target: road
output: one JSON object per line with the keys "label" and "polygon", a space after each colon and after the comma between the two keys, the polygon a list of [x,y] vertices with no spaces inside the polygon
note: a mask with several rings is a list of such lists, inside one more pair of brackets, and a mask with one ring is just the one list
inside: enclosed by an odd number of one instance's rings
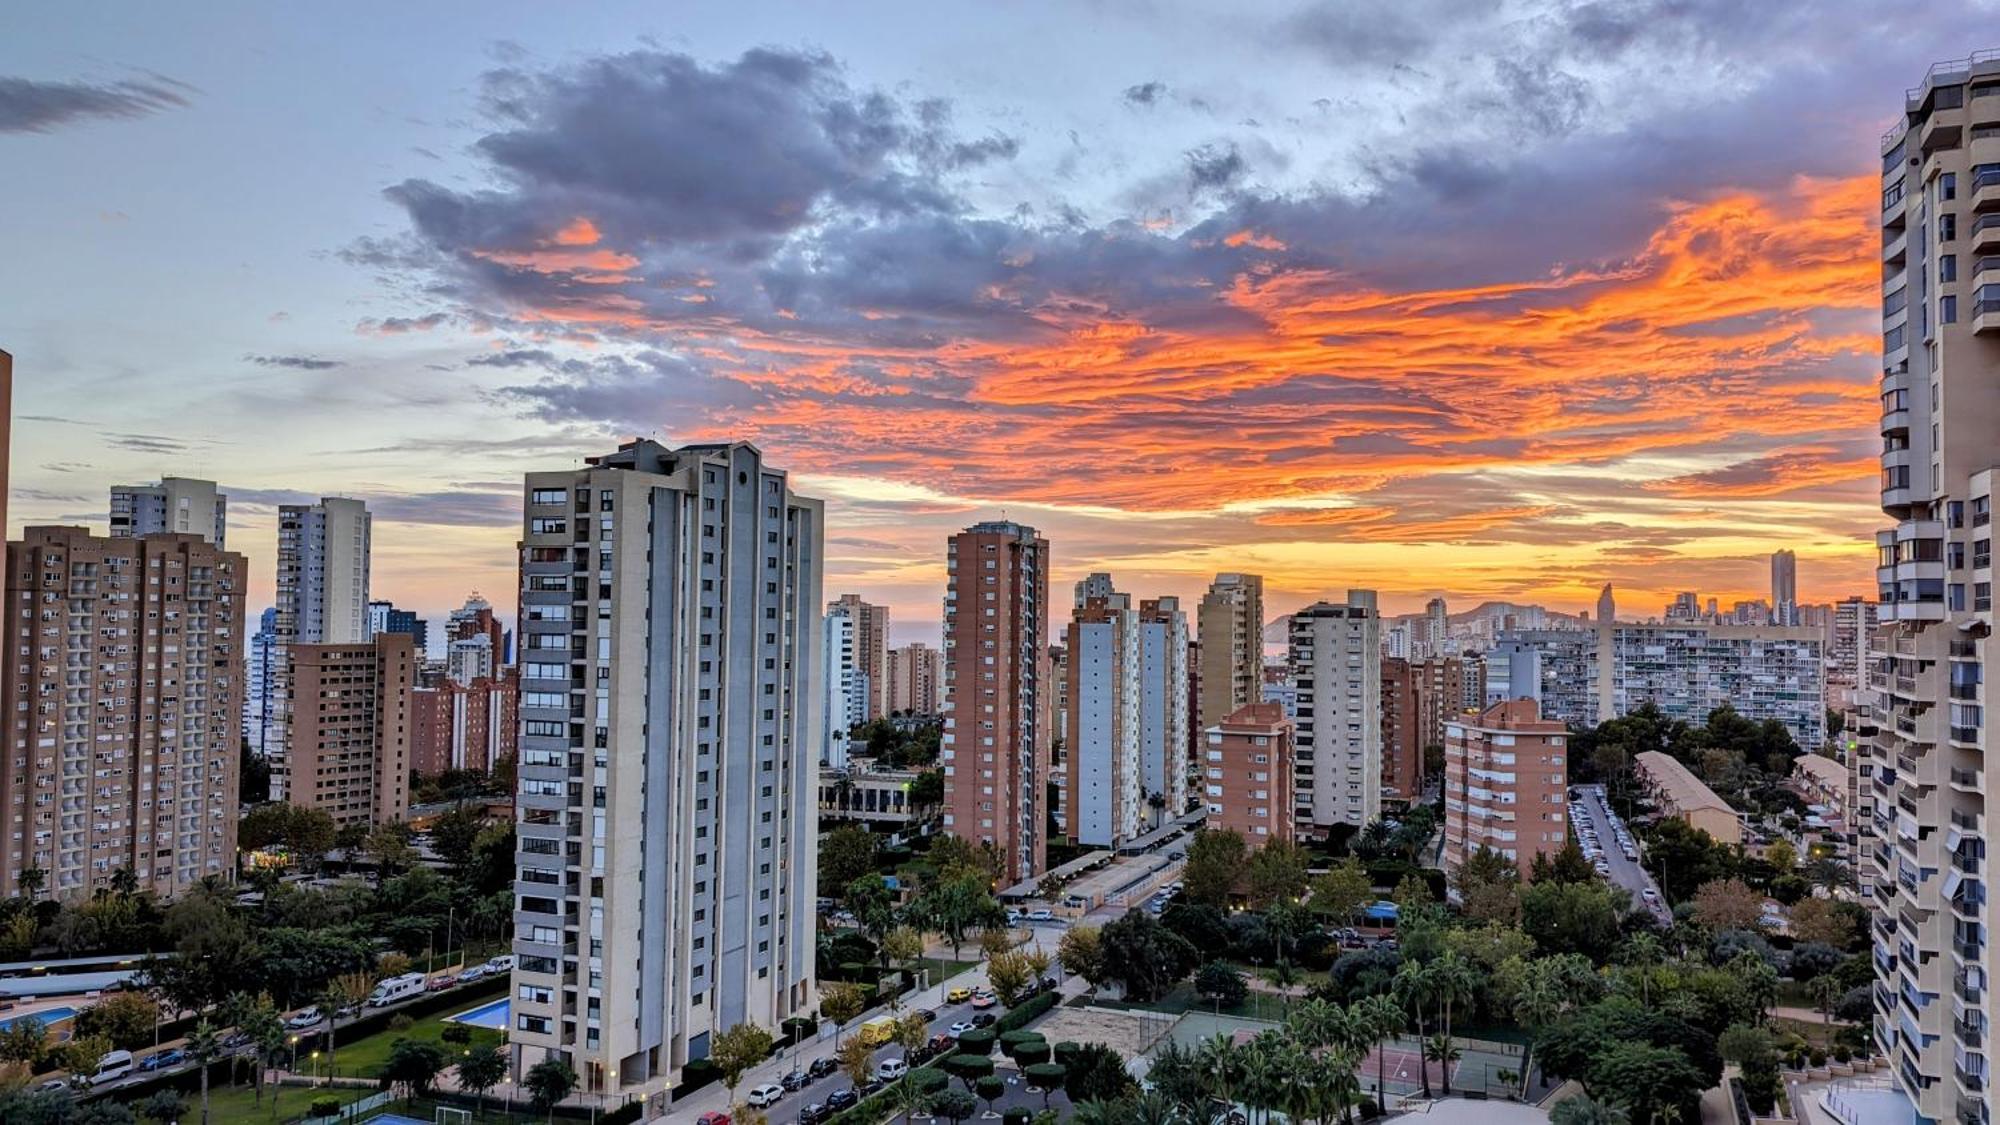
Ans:
{"label": "road", "polygon": [[[950,1004],[944,998],[952,988],[984,986],[987,982],[983,964],[905,998],[903,1010],[930,1009],[939,1014],[932,1024],[933,1034],[942,1033],[955,1021],[970,1021],[976,1010],[968,1003]],[[817,1059],[834,1057],[835,1046],[832,1036],[802,1044],[750,1070],[740,1082],[736,1092],[739,1100],[760,1084],[780,1083],[783,1075],[795,1069],[804,1069]],[[824,1103],[833,1092],[853,1085],[844,1075],[836,1073],[795,1092],[788,1092],[781,1101],[765,1111],[772,1125],[794,1125],[807,1105]],[[694,1121],[707,1112],[729,1112],[730,1100],[728,1090],[717,1081],[668,1108],[667,1115],[653,1120]],[[1034,936],[1026,948],[1038,945],[1053,956],[1056,943],[1066,927],[1044,923],[1033,927]],[[1040,1109],[1041,1096],[1028,1096],[1021,1085],[1009,1085],[1008,1094],[998,1106],[1021,1104]],[[1083,993],[1086,984],[1078,978],[1060,982],[1059,991],[1065,999]],[[872,1057],[877,1061],[904,1056],[902,1047],[892,1045],[879,1048]],[[843,1042],[867,1019],[884,1014],[876,1009],[859,1018],[842,1037]],[[1006,1010],[998,1006],[987,1010],[997,1016]]]}
{"label": "road", "polygon": [[[1578,799],[1572,806],[1572,818],[1577,829],[1589,824],[1597,832],[1602,851],[1601,857],[1609,867],[1608,880],[1630,892],[1634,905],[1645,906],[1663,924],[1670,924],[1673,918],[1652,877],[1640,864],[1625,857],[1616,838],[1616,830],[1622,822],[1611,809],[1602,786],[1582,786],[1578,788]],[[1648,899],[1644,893],[1652,890],[1656,897]]]}

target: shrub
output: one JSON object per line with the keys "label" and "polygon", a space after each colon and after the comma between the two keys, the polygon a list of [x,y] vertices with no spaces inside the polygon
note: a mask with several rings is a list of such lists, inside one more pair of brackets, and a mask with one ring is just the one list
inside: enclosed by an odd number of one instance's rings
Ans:
{"label": "shrub", "polygon": [[957,1038],[957,1053],[972,1055],[990,1055],[997,1038],[996,1033],[990,1028],[970,1030]]}
{"label": "shrub", "polygon": [[[1037,1034],[1012,1042],[1003,1042],[1001,1046],[1004,1054],[1017,1063],[1025,1065],[1026,1062],[1041,1061],[1048,1057],[1049,1051],[1046,1041]],[[1039,1055],[1034,1058],[1024,1058],[1025,1055]]]}
{"label": "shrub", "polygon": [[400,1032],[409,1030],[414,1024],[413,1019],[406,1013],[399,1012],[390,1019],[388,1026],[391,1031]]}
{"label": "shrub", "polygon": [[1809,1054],[1809,1059],[1812,1066],[1817,1067],[1821,1067],[1826,1065],[1828,1056],[1824,1049],[1815,1047]]}
{"label": "shrub", "polygon": [[342,1107],[342,1103],[337,1098],[327,1097],[316,1097],[309,1104],[309,1115],[315,1117],[328,1117],[337,1114]]}
{"label": "shrub", "polygon": [[1062,1041],[1055,1044],[1052,1050],[1053,1058],[1055,1062],[1066,1066],[1073,1062],[1081,1050],[1081,1045],[1074,1041]]}
{"label": "shrub", "polygon": [[1026,1024],[1048,1012],[1061,1000],[1057,991],[1049,991],[1028,999],[998,1019],[992,1028],[1002,1033],[1024,1028]]}
{"label": "shrub", "polygon": [[1363,1098],[1359,1104],[1360,1116],[1364,1119],[1373,1118],[1381,1113],[1381,1107],[1371,1098]]}
{"label": "shrub", "polygon": [[1840,1063],[1847,1063],[1851,1061],[1853,1057],[1852,1051],[1844,1044],[1835,1045],[1832,1055],[1834,1061]]}
{"label": "shrub", "polygon": [[465,1044],[470,1042],[472,1037],[470,1027],[464,1024],[456,1023],[449,1023],[443,1027],[440,1038],[443,1042],[455,1044]]}
{"label": "shrub", "polygon": [[1032,1118],[1030,1110],[1025,1107],[1015,1106],[1007,1109],[1002,1115],[1003,1125],[1028,1125]]}

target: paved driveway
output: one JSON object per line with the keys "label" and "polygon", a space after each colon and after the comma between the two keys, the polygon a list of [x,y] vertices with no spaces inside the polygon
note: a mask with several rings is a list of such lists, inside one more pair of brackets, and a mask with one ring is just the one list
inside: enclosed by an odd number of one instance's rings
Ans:
{"label": "paved driveway", "polygon": [[1579,786],[1579,798],[1572,807],[1572,820],[1579,830],[1587,824],[1595,829],[1602,849],[1601,857],[1609,867],[1608,880],[1630,892],[1634,905],[1646,908],[1663,924],[1671,924],[1671,913],[1661,897],[1645,898],[1645,892],[1651,890],[1657,897],[1658,888],[1653,878],[1640,864],[1625,857],[1616,838],[1616,829],[1622,822],[1611,809],[1602,786]]}

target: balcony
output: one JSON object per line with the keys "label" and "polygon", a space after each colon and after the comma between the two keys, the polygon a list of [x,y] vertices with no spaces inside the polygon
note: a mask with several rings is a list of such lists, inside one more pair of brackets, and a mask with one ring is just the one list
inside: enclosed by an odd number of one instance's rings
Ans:
{"label": "balcony", "polygon": [[1990,213],[1977,216],[1971,224],[1968,232],[1969,248],[1972,255],[1977,256],[2000,252],[2000,213]]}
{"label": "balcony", "polygon": [[1949,785],[1956,791],[1976,794],[1981,792],[1982,781],[1980,772],[1976,769],[1954,767],[1949,770]]}
{"label": "balcony", "polygon": [[[1992,334],[2000,331],[2000,294],[1983,296],[1973,302],[1972,328],[1975,334]],[[1981,286],[1979,291],[1984,292],[1997,287],[1991,286]],[[2000,214],[1992,217],[2000,219]]]}
{"label": "balcony", "polygon": [[1969,200],[1973,210],[1977,212],[2000,210],[2000,172],[1985,171],[1973,175],[1970,185]]}

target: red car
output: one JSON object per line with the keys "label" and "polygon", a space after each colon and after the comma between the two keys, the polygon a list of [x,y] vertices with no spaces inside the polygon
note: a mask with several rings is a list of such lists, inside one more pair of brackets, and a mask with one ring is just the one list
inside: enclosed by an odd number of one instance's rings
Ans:
{"label": "red car", "polygon": [[696,1125],[731,1125],[731,1118],[727,1113],[717,1112],[709,1112],[701,1115],[697,1120]]}
{"label": "red car", "polygon": [[450,974],[445,974],[431,979],[426,986],[428,991],[432,992],[445,990],[455,986],[458,982],[457,976]]}

